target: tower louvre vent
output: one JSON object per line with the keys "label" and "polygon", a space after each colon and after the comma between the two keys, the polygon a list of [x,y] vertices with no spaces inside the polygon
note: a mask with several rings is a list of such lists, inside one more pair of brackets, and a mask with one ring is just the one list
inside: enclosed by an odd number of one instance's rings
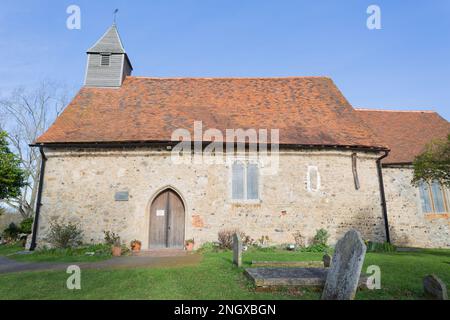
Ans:
{"label": "tower louvre vent", "polygon": [[102,54],[101,57],[101,66],[110,66],[110,54]]}

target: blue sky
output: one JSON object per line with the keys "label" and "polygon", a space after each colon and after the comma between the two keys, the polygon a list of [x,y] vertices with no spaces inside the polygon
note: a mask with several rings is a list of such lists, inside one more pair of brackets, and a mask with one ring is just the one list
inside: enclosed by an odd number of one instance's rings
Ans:
{"label": "blue sky", "polygon": [[[250,0],[242,1],[204,0],[116,1],[2,0],[0,6],[0,93],[4,94],[18,86],[33,86],[41,79],[54,79],[74,88],[82,86],[86,61],[85,52],[104,32],[112,22],[112,12],[116,7],[120,10],[117,21],[120,34],[134,67],[134,75],[162,77],[258,77],[323,75],[332,77],[349,101],[356,107],[422,110],[429,109],[437,111],[450,121],[450,1],[352,0],[278,1]],[[381,7],[382,30],[370,30],[366,28],[367,6],[377,4]],[[81,30],[66,29],[67,7],[73,3],[81,8]]]}

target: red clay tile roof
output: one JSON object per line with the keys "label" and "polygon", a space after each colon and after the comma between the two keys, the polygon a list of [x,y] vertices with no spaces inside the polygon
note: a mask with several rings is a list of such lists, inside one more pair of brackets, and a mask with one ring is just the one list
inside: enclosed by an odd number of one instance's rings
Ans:
{"label": "red clay tile roof", "polygon": [[216,128],[225,133],[225,129],[273,129],[280,128],[280,144],[329,145],[375,147],[379,145],[368,127],[360,121],[354,110],[331,80],[324,77],[257,78],[154,78],[127,77],[121,87],[116,89],[84,87],[45,134],[38,139],[37,143],[121,142],[142,141],[170,141],[172,132],[179,127],[193,132],[194,121],[203,121],[203,129]]}
{"label": "red clay tile roof", "polygon": [[381,140],[381,143],[388,146],[391,150],[389,156],[382,161],[387,164],[412,163],[415,157],[423,151],[426,144],[432,140],[438,138],[445,138],[450,132],[450,123],[444,119],[437,113],[429,111],[396,111],[382,110],[356,109],[357,113],[362,120],[366,122],[369,126]]}

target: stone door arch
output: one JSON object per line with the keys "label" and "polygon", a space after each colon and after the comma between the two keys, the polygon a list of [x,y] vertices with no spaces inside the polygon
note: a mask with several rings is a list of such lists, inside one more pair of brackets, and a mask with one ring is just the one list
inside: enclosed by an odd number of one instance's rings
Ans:
{"label": "stone door arch", "polygon": [[149,238],[149,248],[153,249],[176,248],[180,249],[184,248],[185,234],[185,208],[181,198],[173,189],[165,189],[155,197],[150,207]]}

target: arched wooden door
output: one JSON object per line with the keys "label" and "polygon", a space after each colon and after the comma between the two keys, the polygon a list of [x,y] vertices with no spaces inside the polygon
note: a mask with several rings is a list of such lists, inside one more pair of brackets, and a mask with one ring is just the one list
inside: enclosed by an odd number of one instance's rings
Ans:
{"label": "arched wooden door", "polygon": [[151,206],[150,211],[149,245],[149,249],[174,248],[184,248],[185,213],[185,209],[181,198],[172,190],[168,189],[160,193],[154,200]]}

